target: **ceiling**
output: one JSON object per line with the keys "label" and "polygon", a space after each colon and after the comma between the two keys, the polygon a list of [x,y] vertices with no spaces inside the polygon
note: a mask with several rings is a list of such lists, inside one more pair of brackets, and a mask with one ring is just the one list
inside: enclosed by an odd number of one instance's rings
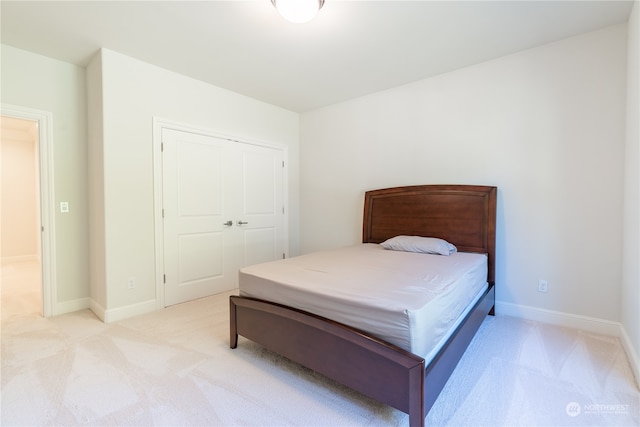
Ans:
{"label": "ceiling", "polygon": [[268,0],[200,1],[19,1],[1,0],[1,43],[85,67],[98,48],[103,47],[220,87],[296,112],[303,112],[390,88],[610,25],[627,21],[633,1],[527,1],[513,0],[491,1],[400,1],[328,0],[316,18],[307,24],[291,24],[281,18]]}

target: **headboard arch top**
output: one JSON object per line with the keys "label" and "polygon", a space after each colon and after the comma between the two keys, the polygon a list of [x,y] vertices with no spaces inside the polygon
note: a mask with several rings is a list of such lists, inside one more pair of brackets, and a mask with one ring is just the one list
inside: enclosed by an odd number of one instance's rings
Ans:
{"label": "headboard arch top", "polygon": [[459,251],[487,253],[489,266],[488,282],[495,283],[495,244],[497,187],[470,185],[415,185],[366,191],[364,200],[363,243],[380,243],[389,238],[399,235],[411,235],[441,238],[455,245]]}

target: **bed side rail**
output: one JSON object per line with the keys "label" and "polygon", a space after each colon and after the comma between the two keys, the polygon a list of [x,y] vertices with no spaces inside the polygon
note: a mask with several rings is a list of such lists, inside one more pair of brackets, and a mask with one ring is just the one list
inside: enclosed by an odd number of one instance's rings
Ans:
{"label": "bed side rail", "polygon": [[477,301],[473,309],[469,312],[464,320],[443,346],[436,356],[430,361],[425,370],[426,384],[425,397],[425,408],[426,414],[431,409],[455,368],[465,352],[480,326],[486,318],[488,314],[493,314],[495,303],[495,287],[491,283],[484,295]]}

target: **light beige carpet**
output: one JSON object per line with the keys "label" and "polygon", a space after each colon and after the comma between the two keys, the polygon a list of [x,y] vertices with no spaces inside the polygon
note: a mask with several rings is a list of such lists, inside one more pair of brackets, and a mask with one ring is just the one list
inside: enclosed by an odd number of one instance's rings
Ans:
{"label": "light beige carpet", "polygon": [[[2,426],[27,425],[149,426],[154,425],[188,426],[408,426],[408,417],[395,409],[379,404],[275,355],[244,339],[234,351],[228,348],[228,293],[182,304],[154,313],[107,325],[101,323],[89,310],[47,319],[32,315],[2,316],[1,422]],[[426,419],[427,425],[482,426],[638,425],[640,421],[640,395],[624,352],[617,338],[596,335],[500,316],[488,317],[445,389]]]}

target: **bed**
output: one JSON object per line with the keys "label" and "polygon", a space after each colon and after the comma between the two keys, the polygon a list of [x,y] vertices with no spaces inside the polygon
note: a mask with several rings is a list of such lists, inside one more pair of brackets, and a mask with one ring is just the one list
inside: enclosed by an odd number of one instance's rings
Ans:
{"label": "bed", "polygon": [[422,426],[426,415],[441,391],[485,317],[494,313],[495,293],[495,241],[497,188],[488,186],[460,185],[423,185],[399,187],[368,191],[364,196],[363,245],[378,253],[375,247],[393,237],[402,235],[432,237],[443,239],[455,245],[459,253],[484,254],[486,261],[484,286],[456,322],[454,327],[428,355],[411,352],[391,339],[381,339],[380,335],[335,320],[340,315],[327,312],[320,315],[292,306],[292,302],[273,293],[274,297],[230,296],[230,347],[236,348],[241,335],[271,350],[375,399],[409,414],[410,426]]}

